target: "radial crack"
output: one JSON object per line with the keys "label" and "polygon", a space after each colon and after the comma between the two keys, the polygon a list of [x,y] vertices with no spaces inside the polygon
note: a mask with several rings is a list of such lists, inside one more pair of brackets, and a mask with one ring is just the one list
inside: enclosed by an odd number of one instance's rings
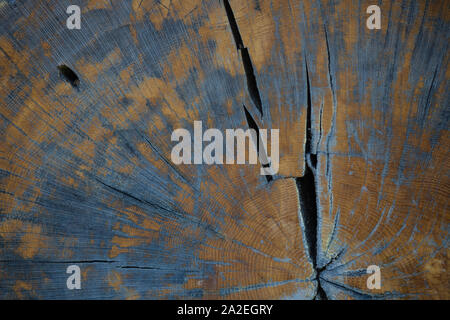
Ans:
{"label": "radial crack", "polygon": [[262,102],[257,84],[257,81],[255,76],[253,67],[250,56],[248,50],[244,45],[242,39],[235,17],[231,7],[228,0],[224,0],[224,5],[228,20],[235,43],[237,49],[241,55],[247,82],[247,86],[250,97],[252,101],[263,117]]}
{"label": "radial crack", "polygon": [[[253,118],[250,113],[245,106],[244,104],[243,106],[247,122],[249,126],[249,128],[255,130],[257,138],[254,142],[256,146],[257,154],[262,156],[263,159],[268,159],[266,151],[263,146],[260,145],[259,141],[260,137],[260,133],[259,128],[256,122]],[[262,162],[262,166],[265,168],[270,168],[271,165],[269,161],[269,163],[264,163],[264,161],[262,161],[260,156],[260,161]],[[272,175],[266,175],[267,182],[269,182],[273,180],[273,179]]]}
{"label": "radial crack", "polygon": [[307,105],[306,128],[305,157],[305,171],[303,176],[295,179],[298,192],[301,214],[304,227],[304,232],[306,241],[308,248],[308,253],[316,273],[317,289],[314,299],[328,300],[326,293],[322,287],[320,281],[320,275],[323,270],[318,268],[317,263],[317,244],[318,222],[318,212],[316,186],[316,176],[317,155],[311,153],[312,135],[312,103],[309,73],[306,57],[305,59],[306,77]]}

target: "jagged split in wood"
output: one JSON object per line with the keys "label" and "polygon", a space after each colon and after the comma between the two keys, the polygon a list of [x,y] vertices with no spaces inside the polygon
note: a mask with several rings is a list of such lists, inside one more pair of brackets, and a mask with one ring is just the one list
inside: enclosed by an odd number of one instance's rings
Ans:
{"label": "jagged split in wood", "polygon": [[[314,268],[316,272],[317,290],[315,298],[323,300],[328,298],[320,282],[320,273],[324,270],[317,267],[317,222],[318,216],[315,172],[317,163],[317,155],[311,153],[312,130],[311,125],[312,119],[312,111],[311,92],[308,67],[305,57],[307,88],[307,127],[305,147],[305,161],[306,163],[304,176],[295,178],[296,184],[298,190],[301,213],[305,229],[304,231],[308,248],[308,252]],[[248,91],[253,102],[263,116],[262,105],[255,75],[248,49],[244,47],[241,35],[231,7],[228,0],[224,0],[224,4],[227,16],[236,46],[241,55],[247,80]],[[244,110],[249,127],[255,130],[259,138],[259,128],[244,104]],[[269,183],[272,180],[273,176],[266,176]],[[256,147],[259,153],[259,142]]]}
{"label": "jagged split in wood", "polygon": [[301,214],[303,222],[306,241],[308,248],[308,252],[314,268],[316,272],[317,290],[315,298],[323,300],[329,299],[321,285],[320,276],[324,268],[318,268],[317,263],[317,248],[318,218],[317,193],[316,190],[316,176],[317,154],[311,153],[312,129],[311,125],[312,121],[312,106],[310,82],[308,65],[305,57],[307,100],[306,132],[305,153],[305,171],[303,176],[295,179],[298,191]]}
{"label": "jagged split in wood", "polygon": [[[247,86],[250,97],[252,101],[263,117],[262,103],[252,63],[248,50],[244,45],[242,39],[234,14],[228,0],[224,0],[224,5],[226,13],[231,30],[237,49],[241,54],[242,61],[247,82]],[[250,128],[256,131],[258,137],[256,143],[258,156],[260,153],[260,148],[259,141],[260,135],[259,128],[256,122],[253,118],[251,114],[243,104],[244,111],[249,128]],[[273,177],[270,175],[265,175],[268,182],[272,181]],[[270,163],[263,163],[262,166],[266,168],[270,167]],[[263,149],[262,151],[267,156],[266,150]]]}
{"label": "jagged split in wood", "polygon": [[[259,141],[260,137],[260,133],[259,128],[256,122],[253,118],[250,113],[245,106],[246,105],[243,105],[244,111],[249,128],[255,130],[257,138],[255,143],[256,145],[257,154],[260,155],[260,151],[264,154],[263,158],[267,160],[267,154],[265,148],[264,150],[264,146],[260,146],[260,145]],[[266,175],[266,178],[268,182],[272,181],[273,179],[272,175]],[[270,163],[262,163],[263,168],[268,168],[270,167]],[[262,150],[260,150],[260,147],[261,147]]]}
{"label": "jagged split in wood", "polygon": [[249,93],[251,99],[263,117],[262,103],[253,67],[249,53],[247,48],[244,46],[240,32],[231,7],[228,0],[224,0],[224,5],[233,36],[237,49],[240,52],[245,73],[247,82],[247,86]]}
{"label": "jagged split in wood", "polygon": [[259,92],[256,79],[254,72],[253,67],[250,56],[247,48],[242,48],[240,50],[243,63],[247,81],[247,85],[250,96],[253,102],[263,117],[262,103]]}

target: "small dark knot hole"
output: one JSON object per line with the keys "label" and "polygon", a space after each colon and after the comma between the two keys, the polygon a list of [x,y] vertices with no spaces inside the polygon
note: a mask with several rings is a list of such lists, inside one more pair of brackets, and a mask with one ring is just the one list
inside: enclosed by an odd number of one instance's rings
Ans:
{"label": "small dark knot hole", "polygon": [[78,88],[80,81],[78,77],[74,71],[67,66],[65,65],[59,65],[58,68],[59,71],[61,76],[73,86],[73,87]]}

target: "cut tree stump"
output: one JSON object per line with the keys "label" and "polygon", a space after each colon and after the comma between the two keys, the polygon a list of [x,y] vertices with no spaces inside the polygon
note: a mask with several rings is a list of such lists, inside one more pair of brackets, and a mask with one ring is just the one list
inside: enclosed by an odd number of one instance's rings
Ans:
{"label": "cut tree stump", "polygon": [[[179,299],[448,299],[449,172],[449,2],[444,0],[422,1],[167,0],[13,1],[0,0],[0,298],[5,299]],[[268,177],[260,174],[261,165],[175,164],[171,161],[172,131],[183,127],[193,133],[194,121],[202,121],[204,129],[279,129],[280,171]],[[367,7],[375,3],[381,8],[381,30],[366,28]],[[81,7],[81,30],[66,28],[67,9],[72,3]],[[81,290],[68,290],[66,268],[77,264],[81,270]],[[377,265],[381,273],[381,289],[369,289],[367,267]]]}

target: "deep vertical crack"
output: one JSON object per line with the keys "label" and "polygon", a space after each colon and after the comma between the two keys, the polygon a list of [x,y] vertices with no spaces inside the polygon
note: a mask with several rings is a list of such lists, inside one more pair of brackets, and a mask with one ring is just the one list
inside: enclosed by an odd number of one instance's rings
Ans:
{"label": "deep vertical crack", "polygon": [[[262,116],[263,116],[262,103],[258,87],[256,78],[250,56],[248,50],[244,45],[242,39],[234,14],[228,0],[223,0],[227,17],[231,30],[236,47],[241,56],[247,83],[247,88],[252,101]],[[264,153],[264,158],[267,158],[266,150],[260,150],[261,146],[259,142],[260,138],[260,133],[258,125],[251,114],[243,104],[244,111],[249,128],[254,130],[257,134],[257,141],[255,142],[258,155],[260,155],[260,151]],[[273,181],[273,177],[270,175],[266,175],[267,182]],[[270,163],[261,163],[264,168],[270,167]]]}
{"label": "deep vertical crack", "polygon": [[238,52],[240,52],[245,73],[247,82],[247,86],[250,97],[252,101],[263,117],[262,103],[259,90],[257,85],[257,81],[255,76],[253,67],[250,56],[248,50],[244,45],[242,39],[235,17],[231,7],[228,0],[223,0],[226,13],[231,30]]}
{"label": "deep vertical crack", "polygon": [[308,65],[305,57],[306,80],[307,102],[306,129],[305,156],[305,171],[303,176],[295,179],[298,192],[301,212],[304,228],[304,232],[308,249],[308,253],[314,268],[316,274],[317,288],[315,299],[326,300],[329,299],[321,285],[320,279],[320,275],[323,270],[318,268],[317,263],[317,244],[318,222],[318,211],[316,185],[316,176],[317,154],[313,154],[311,150],[312,138],[312,103],[310,82]]}
{"label": "deep vertical crack", "polygon": [[[327,268],[318,268],[317,261],[318,209],[317,201],[316,180],[317,152],[312,153],[312,102],[309,72],[306,58],[305,56],[307,103],[306,130],[305,155],[305,170],[303,176],[295,178],[299,199],[301,214],[304,227],[304,232],[309,256],[316,274],[317,288],[314,299],[327,300],[327,295],[321,284],[320,273]],[[228,0],[223,0],[226,13],[237,50],[241,55],[247,82],[247,86],[250,98],[263,117],[262,104],[252,63],[248,50],[244,45],[234,14]],[[259,129],[251,114],[244,105],[244,110],[249,127],[257,132],[258,139],[259,141]],[[272,176],[266,176],[269,182],[272,180]],[[257,145],[258,152],[260,146],[258,140]],[[327,41],[327,50],[329,54],[328,41]],[[330,65],[330,60],[327,64]]]}
{"label": "deep vertical crack", "polygon": [[247,48],[240,49],[242,60],[247,81],[247,86],[251,99],[263,117],[262,103],[253,67],[249,53]]}
{"label": "deep vertical crack", "polygon": [[241,35],[240,34],[238,26],[234,16],[234,14],[228,0],[224,0],[224,5],[226,12],[228,20],[232,33],[237,49],[238,50],[244,47]]}
{"label": "deep vertical crack", "polygon": [[[260,138],[260,133],[259,128],[256,122],[251,115],[251,114],[243,104],[244,111],[249,128],[255,130],[257,138],[255,142],[257,154],[260,155],[260,152],[264,153],[263,159],[267,159],[267,155],[263,145],[262,147],[259,140]],[[269,182],[273,180],[273,179],[272,175],[266,175],[267,182]],[[263,162],[262,166],[265,168],[269,168],[270,167],[270,163],[269,163],[264,164]],[[262,148],[262,150],[259,149]]]}

